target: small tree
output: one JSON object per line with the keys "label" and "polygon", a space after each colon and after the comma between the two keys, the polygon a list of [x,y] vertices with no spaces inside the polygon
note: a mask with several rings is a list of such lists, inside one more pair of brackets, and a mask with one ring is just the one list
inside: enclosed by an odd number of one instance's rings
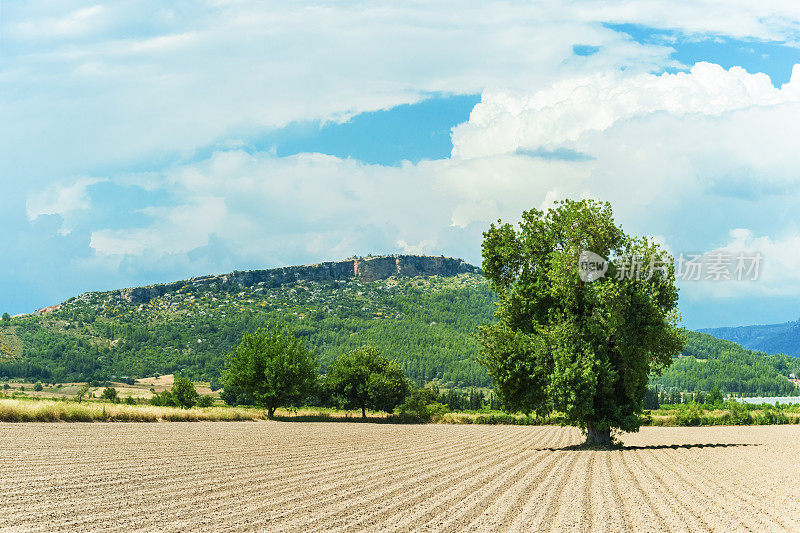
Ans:
{"label": "small tree", "polygon": [[227,358],[226,370],[222,380],[224,391],[222,396],[226,403],[256,405],[267,409],[269,418],[273,417],[278,406],[298,406],[312,394],[317,384],[317,364],[313,353],[306,348],[303,342],[290,333],[282,333],[259,330],[252,334],[245,334],[241,342]]}
{"label": "small tree", "polygon": [[43,390],[43,385],[41,382],[37,381],[34,385],[34,391],[35,391],[39,392]]}
{"label": "small tree", "polygon": [[4,325],[11,321],[11,319],[10,315],[6,312],[4,312],[2,316],[2,322]]}
{"label": "small tree", "polygon": [[115,387],[107,386],[103,391],[100,397],[102,399],[109,400],[115,403],[118,399],[118,393]]}
{"label": "small tree", "polygon": [[75,396],[75,400],[79,403],[81,403],[85,396],[88,394],[90,387],[88,383],[84,383],[77,391]]}
{"label": "small tree", "polygon": [[179,407],[188,409],[192,407],[197,403],[199,396],[192,382],[187,378],[176,374],[174,377],[174,382],[171,391]]}
{"label": "small tree", "polygon": [[715,405],[721,404],[723,401],[723,396],[718,386],[714,386],[710,392],[707,398],[707,402],[710,404]]}
{"label": "small tree", "polygon": [[653,241],[628,236],[614,222],[610,205],[592,200],[566,201],[547,211],[533,210],[524,213],[518,229],[499,222],[483,234],[483,271],[500,299],[496,323],[481,329],[483,348],[480,362],[486,366],[504,406],[509,409],[545,414],[555,410],[564,414],[567,423],[586,431],[588,443],[609,444],[611,430],[637,431],[649,375],[660,373],[682,350],[685,340],[678,324],[678,295],[671,258]]}
{"label": "small tree", "polygon": [[356,349],[347,354],[339,356],[329,370],[325,380],[325,386],[333,398],[337,400],[342,407],[353,408],[361,408],[362,418],[366,418],[366,409],[390,412],[404,400],[409,391],[409,386],[401,367],[395,361],[391,361],[380,355],[375,348],[365,346]]}

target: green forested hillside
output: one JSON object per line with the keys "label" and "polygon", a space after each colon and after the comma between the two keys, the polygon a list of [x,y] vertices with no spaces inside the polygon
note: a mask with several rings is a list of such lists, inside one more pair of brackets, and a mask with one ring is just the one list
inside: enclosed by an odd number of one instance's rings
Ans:
{"label": "green forested hillside", "polygon": [[69,301],[55,313],[14,319],[11,324],[23,347],[18,357],[0,358],[0,375],[64,381],[130,376],[134,377],[179,372],[196,379],[211,380],[220,377],[225,355],[241,338],[243,333],[262,327],[288,327],[315,348],[323,371],[339,354],[364,344],[378,347],[384,355],[397,359],[411,378],[421,382],[436,381],[461,387],[490,385],[485,370],[473,361],[479,346],[472,334],[479,325],[492,319],[494,296],[479,274],[462,274],[455,277],[404,278],[365,282],[352,279],[343,281],[301,281],[276,287],[260,284],[245,289],[188,284],[142,305],[128,302],[117,293],[89,293]]}
{"label": "green forested hillside", "polygon": [[767,355],[762,352],[748,350],[733,342],[719,339],[708,334],[695,332],[687,332],[687,343],[682,355],[674,360],[672,365],[653,381],[667,390],[672,388],[683,391],[709,391],[716,386],[722,391],[747,395],[776,396],[797,394],[797,387],[787,379],[790,374],[800,374],[800,359],[785,355]]}
{"label": "green forested hillside", "polygon": [[[0,337],[5,348],[0,354],[0,379],[20,377],[50,381],[72,381],[116,379],[180,372],[194,379],[210,381],[218,379],[223,369],[224,357],[245,333],[261,327],[288,327],[316,350],[323,373],[336,356],[364,344],[378,347],[382,353],[399,361],[409,377],[420,383],[436,382],[443,387],[491,386],[484,369],[474,361],[480,345],[473,335],[477,327],[492,320],[495,298],[481,274],[465,273],[450,277],[398,277],[368,282],[355,280],[301,281],[276,286],[262,283],[247,287],[185,283],[144,303],[128,302],[119,291],[85,294],[67,301],[58,311],[41,316],[27,316],[0,323]],[[790,373],[800,374],[800,359],[781,355],[769,356],[702,333],[689,332],[685,351],[653,384],[667,390],[708,391],[717,385],[722,391],[751,395],[796,395],[796,388],[787,378]]]}

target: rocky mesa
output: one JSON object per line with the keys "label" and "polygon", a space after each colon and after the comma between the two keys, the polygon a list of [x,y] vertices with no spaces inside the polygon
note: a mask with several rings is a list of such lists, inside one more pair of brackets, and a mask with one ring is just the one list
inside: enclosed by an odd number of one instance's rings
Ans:
{"label": "rocky mesa", "polygon": [[391,255],[348,259],[343,261],[319,263],[308,265],[283,267],[263,270],[235,271],[227,274],[203,276],[171,283],[124,289],[117,292],[124,299],[133,303],[144,303],[180,288],[187,284],[247,287],[262,283],[274,286],[305,280],[319,281],[355,279],[367,282],[380,280],[395,276],[411,277],[422,276],[453,276],[463,273],[480,273],[480,269],[460,259],[441,256]]}

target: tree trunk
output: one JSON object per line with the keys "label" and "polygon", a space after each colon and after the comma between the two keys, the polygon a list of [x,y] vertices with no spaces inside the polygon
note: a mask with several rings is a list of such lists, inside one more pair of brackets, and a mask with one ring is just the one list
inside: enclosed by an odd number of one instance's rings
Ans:
{"label": "tree trunk", "polygon": [[587,424],[587,438],[586,443],[592,445],[597,445],[608,446],[612,444],[610,428],[600,429],[590,423],[591,424]]}
{"label": "tree trunk", "polygon": [[366,406],[362,405],[362,418],[365,419],[367,418],[366,415],[365,407]]}
{"label": "tree trunk", "polygon": [[271,419],[275,416],[274,415],[276,408],[274,407],[268,407],[268,418]]}

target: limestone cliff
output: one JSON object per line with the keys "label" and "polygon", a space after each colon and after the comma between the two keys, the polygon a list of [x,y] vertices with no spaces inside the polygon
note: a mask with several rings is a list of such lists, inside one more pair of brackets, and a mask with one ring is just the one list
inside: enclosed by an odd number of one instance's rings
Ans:
{"label": "limestone cliff", "polygon": [[479,273],[480,269],[460,259],[438,256],[393,255],[352,259],[335,262],[326,262],[309,265],[284,267],[265,270],[237,271],[228,274],[197,277],[184,281],[141,287],[124,289],[118,292],[122,298],[133,303],[144,303],[170,292],[175,291],[187,284],[248,287],[261,283],[266,283],[274,286],[303,280],[318,281],[356,279],[367,282],[384,279],[394,276],[414,277],[419,276],[454,276],[461,273]]}

